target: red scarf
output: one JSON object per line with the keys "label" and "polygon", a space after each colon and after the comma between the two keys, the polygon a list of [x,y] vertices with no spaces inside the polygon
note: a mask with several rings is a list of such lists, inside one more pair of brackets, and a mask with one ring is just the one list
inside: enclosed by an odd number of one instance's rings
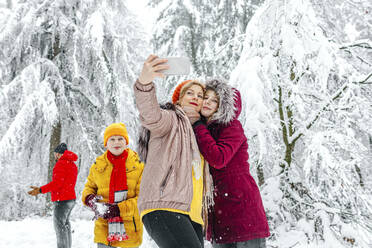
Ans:
{"label": "red scarf", "polygon": [[[128,151],[124,149],[124,152],[118,156],[113,155],[109,150],[107,153],[107,157],[109,161],[113,164],[113,168],[110,179],[109,194],[109,203],[115,203],[115,192],[126,191],[128,190],[127,182],[126,169],[126,162],[128,155]],[[125,200],[127,199],[122,199]]]}

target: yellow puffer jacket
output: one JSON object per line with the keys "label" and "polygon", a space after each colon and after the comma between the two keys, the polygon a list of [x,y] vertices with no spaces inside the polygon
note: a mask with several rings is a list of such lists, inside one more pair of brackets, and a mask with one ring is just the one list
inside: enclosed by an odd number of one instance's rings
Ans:
{"label": "yellow puffer jacket", "polygon": [[[120,241],[109,242],[107,241],[108,231],[108,225],[107,220],[100,218],[95,221],[94,238],[94,242],[117,247],[137,247],[142,243],[143,225],[140,219],[139,213],[137,205],[137,201],[144,164],[140,162],[139,157],[136,152],[128,149],[128,156],[126,162],[126,170],[128,190],[127,198],[128,199],[118,204],[120,210],[120,214],[124,222],[124,226],[129,239],[125,241]],[[113,166],[109,161],[107,157],[107,150],[105,153],[98,157],[95,162],[91,167],[82,195],[83,204],[87,195],[92,194],[100,195],[104,198],[100,202],[109,202],[109,192],[110,178]]]}

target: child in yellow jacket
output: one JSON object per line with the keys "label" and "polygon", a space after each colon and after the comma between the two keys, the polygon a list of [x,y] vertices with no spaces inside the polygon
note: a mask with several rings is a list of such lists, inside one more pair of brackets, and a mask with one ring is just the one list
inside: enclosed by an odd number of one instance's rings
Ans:
{"label": "child in yellow jacket", "polygon": [[94,233],[94,240],[98,248],[105,247],[138,247],[142,242],[143,227],[137,206],[137,201],[144,164],[141,162],[137,153],[127,147],[129,141],[126,126],[122,123],[115,123],[110,125],[105,129],[104,136],[104,145],[107,149],[105,153],[96,158],[95,162],[91,167],[82,195],[82,199],[83,203],[94,211],[96,217]]}

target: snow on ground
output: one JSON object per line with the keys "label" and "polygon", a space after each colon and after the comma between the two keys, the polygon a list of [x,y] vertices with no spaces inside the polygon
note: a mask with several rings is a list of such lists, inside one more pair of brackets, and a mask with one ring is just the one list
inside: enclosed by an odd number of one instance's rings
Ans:
{"label": "snow on ground", "polygon": [[[43,248],[51,248],[56,247],[56,238],[54,230],[52,216],[43,218],[39,217],[28,218],[21,221],[0,221],[0,248],[28,248],[32,247]],[[75,219],[71,221],[73,233],[72,234],[72,248],[96,248],[96,245],[93,241],[93,235],[94,221]],[[141,248],[157,248],[156,244],[149,237],[145,231]]]}
{"label": "snow on ground", "polygon": [[[0,221],[0,248],[28,248],[32,247],[43,248],[51,248],[56,247],[56,238],[54,230],[52,216],[43,218],[39,217],[27,218],[21,221]],[[71,220],[72,232],[72,248],[96,248],[96,245],[93,241],[93,234],[94,222],[88,220],[75,219]],[[144,229],[143,243],[139,248],[156,248],[158,247],[152,239],[148,235]],[[206,243],[205,248],[210,248],[211,246]]]}

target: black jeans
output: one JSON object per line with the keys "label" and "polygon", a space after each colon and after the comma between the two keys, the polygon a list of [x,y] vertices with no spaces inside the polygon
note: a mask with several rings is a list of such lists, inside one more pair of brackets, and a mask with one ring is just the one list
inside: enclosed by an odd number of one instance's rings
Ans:
{"label": "black jeans", "polygon": [[71,227],[69,219],[72,210],[75,205],[75,200],[67,200],[65,201],[58,201],[54,202],[55,208],[54,206],[53,218],[54,228],[56,233],[57,241],[57,247],[60,248],[71,248],[72,243],[71,234]]}
{"label": "black jeans", "polygon": [[257,238],[259,239],[248,240],[248,241],[232,243],[220,244],[214,243],[212,244],[213,248],[266,248],[266,239],[264,238]]}
{"label": "black jeans", "polygon": [[146,229],[149,235],[156,243],[160,248],[203,248],[204,246],[202,227],[203,226],[192,221],[189,216],[183,214],[167,211],[157,210],[147,214],[143,216],[143,222]]}

